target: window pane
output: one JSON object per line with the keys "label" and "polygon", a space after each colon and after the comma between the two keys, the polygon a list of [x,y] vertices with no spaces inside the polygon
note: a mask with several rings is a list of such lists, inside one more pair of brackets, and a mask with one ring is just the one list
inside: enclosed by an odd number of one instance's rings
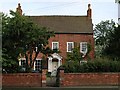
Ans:
{"label": "window pane", "polygon": [[72,43],[68,43],[68,51],[72,51]]}
{"label": "window pane", "polygon": [[35,65],[35,69],[36,71],[40,71],[41,67],[41,60],[36,60]]}
{"label": "window pane", "polygon": [[26,64],[25,60],[21,60],[21,67],[25,67],[25,63]]}
{"label": "window pane", "polygon": [[58,49],[59,48],[58,44],[59,46],[58,42],[53,42],[52,45],[52,49]]}
{"label": "window pane", "polygon": [[57,43],[53,43],[53,49],[58,49],[58,47]]}
{"label": "window pane", "polygon": [[80,49],[82,50],[79,50],[83,53],[87,53],[87,42],[81,42],[80,45]]}
{"label": "window pane", "polygon": [[67,42],[67,52],[71,52],[73,48],[73,42]]}

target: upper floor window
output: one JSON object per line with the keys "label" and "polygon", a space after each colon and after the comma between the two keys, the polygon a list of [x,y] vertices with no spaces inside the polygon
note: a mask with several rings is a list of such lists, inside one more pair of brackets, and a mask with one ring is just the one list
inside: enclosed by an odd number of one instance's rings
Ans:
{"label": "upper floor window", "polygon": [[74,42],[67,42],[67,52],[72,52],[72,50],[74,47]]}
{"label": "upper floor window", "polygon": [[52,42],[52,49],[54,50],[58,50],[59,48],[59,42]]}
{"label": "upper floor window", "polygon": [[80,52],[84,54],[88,53],[87,52],[87,42],[81,42],[80,45]]}

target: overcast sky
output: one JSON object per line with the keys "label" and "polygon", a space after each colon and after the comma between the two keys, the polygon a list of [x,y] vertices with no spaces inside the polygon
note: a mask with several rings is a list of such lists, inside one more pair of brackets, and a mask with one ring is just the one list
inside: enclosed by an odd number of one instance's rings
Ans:
{"label": "overcast sky", "polygon": [[17,11],[16,10],[16,8],[18,3],[21,3],[21,6],[24,14],[27,15],[33,16],[40,15],[38,16],[43,15],[76,15],[78,16],[83,15],[87,15],[87,10],[89,2],[91,4],[92,14],[93,23],[94,25],[98,23],[102,20],[109,20],[113,19],[116,23],[118,19],[118,6],[116,2],[115,4],[115,0],[8,0],[10,1],[6,0],[2,0],[0,4],[0,11],[5,12],[3,13],[9,14],[9,10]]}

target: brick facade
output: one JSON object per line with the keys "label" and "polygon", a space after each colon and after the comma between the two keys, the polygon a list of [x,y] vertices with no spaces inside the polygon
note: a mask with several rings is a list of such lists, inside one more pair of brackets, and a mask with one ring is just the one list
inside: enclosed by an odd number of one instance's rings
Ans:
{"label": "brick facade", "polygon": [[118,86],[120,83],[120,73],[64,73],[64,70],[60,70],[60,86],[63,87],[67,87],[71,86],[69,87],[74,86]]}
{"label": "brick facade", "polygon": [[77,46],[80,46],[80,42],[88,42],[91,46],[92,49],[90,53],[89,54],[92,60],[94,57],[94,41],[93,34],[55,34],[55,37],[50,38],[49,41],[49,46],[52,47],[52,42],[59,42],[59,49],[61,53],[59,54],[64,58],[62,59],[66,58],[67,48],[67,42],[73,42],[77,43]]}

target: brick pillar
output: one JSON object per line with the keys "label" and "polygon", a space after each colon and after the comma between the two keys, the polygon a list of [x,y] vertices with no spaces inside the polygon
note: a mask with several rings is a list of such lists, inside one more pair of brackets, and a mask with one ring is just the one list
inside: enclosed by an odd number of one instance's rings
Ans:
{"label": "brick pillar", "polygon": [[64,70],[60,70],[60,74],[59,72],[60,76],[60,87],[64,86]]}
{"label": "brick pillar", "polygon": [[42,87],[45,87],[46,85],[46,77],[47,69],[42,69]]}

